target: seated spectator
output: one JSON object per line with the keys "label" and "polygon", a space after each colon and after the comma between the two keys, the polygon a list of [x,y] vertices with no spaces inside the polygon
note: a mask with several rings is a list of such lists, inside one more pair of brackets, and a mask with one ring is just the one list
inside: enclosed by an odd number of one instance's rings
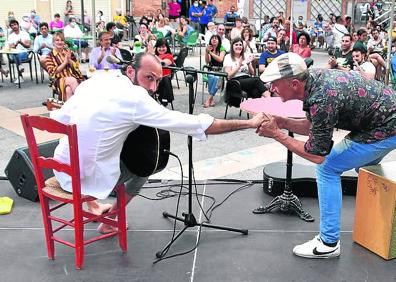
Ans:
{"label": "seated spectator", "polygon": [[181,39],[182,43],[186,44],[189,35],[194,31],[194,29],[193,27],[189,25],[189,20],[183,16],[180,19],[179,27],[177,33],[177,34]]}
{"label": "seated spectator", "polygon": [[103,11],[99,10],[98,11],[96,16],[96,20],[95,21],[97,26],[101,21],[102,23],[102,20],[105,24],[106,20],[104,16]]}
{"label": "seated spectator", "polygon": [[31,9],[30,17],[29,17],[33,28],[37,31],[39,28],[40,22],[41,24],[40,16],[38,15],[37,14],[35,9]]}
{"label": "seated spectator", "polygon": [[217,28],[217,33],[221,38],[221,43],[227,53],[230,52],[231,46],[230,41],[226,38],[225,33],[225,26],[223,24],[219,24]]}
{"label": "seated spectator", "polygon": [[148,28],[147,25],[142,23],[139,28],[139,34],[135,36],[135,41],[138,41],[142,43],[142,47],[146,48],[148,44],[149,40],[149,36],[151,33]]}
{"label": "seated spectator", "polygon": [[230,36],[232,40],[238,37],[242,38],[241,37],[243,36],[241,36],[243,28],[241,19],[239,17],[235,19],[235,27],[232,28]]}
{"label": "seated spectator", "polygon": [[[64,27],[64,32],[63,30],[64,36],[65,38],[72,39],[74,44],[78,46],[82,49],[85,56],[82,56],[82,58],[81,62],[88,62],[89,54],[89,48],[87,40],[79,39],[84,36],[83,32],[82,31],[76,22],[76,18],[74,17],[70,17],[69,20],[69,24]],[[80,50],[77,51],[80,52]]]}
{"label": "seated spectator", "polygon": [[[20,78],[20,82],[23,82],[22,73],[24,70],[23,68],[19,68],[21,62],[28,59],[28,50],[31,46],[31,43],[30,36],[26,31],[22,30],[20,30],[18,21],[16,20],[11,20],[10,23],[10,27],[12,31],[9,35],[8,37],[8,41],[5,43],[11,48],[15,48],[23,51],[25,51],[14,55],[12,55],[12,58],[15,62],[18,67],[19,71],[18,75]],[[16,78],[14,82],[14,83],[18,84],[18,78]]]}
{"label": "seated spectator", "polygon": [[171,37],[175,32],[175,31],[169,24],[169,20],[166,16],[165,18],[159,21],[158,23],[157,30],[161,32],[165,38],[171,39]]}
{"label": "seated spectator", "polygon": [[243,42],[241,38],[237,38],[231,41],[231,52],[225,56],[223,66],[224,64],[224,69],[228,76],[227,75],[228,80],[238,80],[241,86],[241,89],[246,92],[249,98],[258,98],[263,96],[267,96],[267,89],[264,84],[259,77],[251,77],[256,73],[252,65],[253,56],[249,56],[245,57],[244,53]]}
{"label": "seated spectator", "polygon": [[307,33],[303,32],[299,34],[297,38],[298,42],[298,44],[295,44],[291,46],[290,51],[299,55],[304,58],[309,58],[311,55],[311,49],[309,45],[310,41],[310,37]]}
{"label": "seated spectator", "polygon": [[277,18],[273,17],[271,19],[271,28],[268,29],[263,36],[262,40],[263,42],[267,41],[270,36],[275,37],[276,39],[279,28],[279,22]]}
{"label": "seated spectator", "polygon": [[[226,53],[224,47],[222,47],[221,37],[218,35],[212,35],[212,36],[206,48],[205,57],[205,63],[209,66],[208,70],[213,71],[218,71],[222,70],[224,58]],[[221,77],[213,75],[208,73],[208,88],[209,96],[207,100],[205,101],[204,106],[205,108],[212,107],[215,105],[214,97],[218,90],[218,82]]]}
{"label": "seated spectator", "polygon": [[42,65],[44,64],[45,58],[52,50],[53,48],[53,37],[49,32],[49,28],[48,23],[44,22],[39,25],[40,33],[42,34],[35,37],[33,51],[38,54],[39,54],[39,60]]}
{"label": "seated spectator", "polygon": [[123,66],[116,64],[107,63],[106,59],[110,54],[119,58],[122,58],[121,54],[118,48],[111,46],[111,37],[112,35],[108,32],[101,32],[98,37],[100,44],[100,46],[93,48],[90,55],[89,60],[89,64],[95,68],[95,69],[100,70],[105,69],[106,66],[109,69],[119,69]]}
{"label": "seated spectator", "polygon": [[205,44],[208,45],[212,36],[215,34],[216,34],[216,24],[215,26],[214,22],[209,22],[207,26],[207,30],[205,34]]}
{"label": "seated spectator", "polygon": [[379,30],[375,29],[374,28],[371,32],[372,37],[368,40],[367,45],[368,52],[369,56],[368,58],[369,58],[376,68],[376,79],[379,80],[381,79],[382,71],[383,68],[386,68],[386,64],[385,61],[382,56],[383,56],[385,44],[384,40],[380,38]]}
{"label": "seated spectator", "polygon": [[146,52],[148,52],[154,55],[155,55],[155,48],[157,40],[157,39],[156,35],[152,34],[151,33],[148,37]]}
{"label": "seated spectator", "polygon": [[311,30],[310,37],[311,35],[312,40],[312,44],[315,44],[316,38],[317,40],[317,47],[322,48],[324,44],[324,35],[323,22],[323,18],[321,14],[318,14],[318,15],[315,22],[314,21],[313,27]]}
{"label": "seated spectator", "polygon": [[351,35],[344,35],[342,38],[341,45],[341,49],[337,48],[333,49],[335,54],[331,54],[331,58],[328,61],[328,66],[333,69],[337,69],[347,71],[353,69],[352,47],[352,39]]}
{"label": "seated spectator", "polygon": [[261,74],[265,69],[268,65],[270,63],[277,57],[286,52],[277,49],[277,38],[273,37],[269,37],[267,41],[267,49],[260,55],[259,62],[259,73]]}
{"label": "seated spectator", "polygon": [[69,99],[74,93],[75,89],[84,79],[83,75],[79,69],[78,63],[73,53],[69,49],[65,49],[65,38],[63,33],[57,32],[53,35],[53,49],[46,58],[45,63],[45,67],[50,77],[53,81],[52,84],[52,88],[59,93],[60,100],[65,101]]}
{"label": "seated spectator", "polygon": [[285,29],[280,29],[278,33],[277,40],[278,49],[286,53],[287,52],[288,52],[290,44],[290,40],[287,40],[286,33]]}
{"label": "seated spectator", "polygon": [[298,43],[297,38],[297,34],[295,30],[291,27],[291,24],[289,20],[286,20],[284,24],[285,34],[285,40],[287,43],[288,41],[290,45],[290,38],[292,35],[292,44],[296,44]]}
{"label": "seated spectator", "polygon": [[60,14],[58,13],[57,12],[54,16],[54,20],[50,22],[49,28],[52,32],[53,31],[63,30],[64,26],[64,22],[60,20]]}
{"label": "seated spectator", "polygon": [[[173,89],[171,83],[171,79],[172,71],[163,67],[163,74],[162,72],[163,77],[158,86],[158,99],[160,103],[166,106],[168,102],[172,102],[174,100]],[[156,57],[158,57],[160,61],[162,66],[170,66],[175,64],[174,58],[167,40],[164,38],[160,38],[162,39],[157,40],[155,46],[155,53]]]}
{"label": "seated spectator", "polygon": [[352,51],[352,55],[354,63],[354,65],[353,70],[359,72],[360,74],[368,79],[374,79],[376,71],[375,67],[371,62],[367,61],[367,50],[365,46],[361,44],[357,44],[359,45],[355,45]]}
{"label": "seated spectator", "polygon": [[118,48],[121,41],[120,37],[115,33],[116,27],[115,23],[113,22],[108,22],[106,25],[106,31],[110,33],[111,35],[111,42],[112,46],[114,46]]}
{"label": "seated spectator", "polygon": [[244,48],[245,54],[253,54],[257,53],[256,41],[254,37],[253,36],[253,31],[251,28],[247,27],[248,28],[244,28],[242,32],[241,37],[244,43]]}
{"label": "seated spectator", "polygon": [[106,25],[104,21],[101,21],[97,23],[96,28],[97,33],[103,32],[107,32],[106,27]]}

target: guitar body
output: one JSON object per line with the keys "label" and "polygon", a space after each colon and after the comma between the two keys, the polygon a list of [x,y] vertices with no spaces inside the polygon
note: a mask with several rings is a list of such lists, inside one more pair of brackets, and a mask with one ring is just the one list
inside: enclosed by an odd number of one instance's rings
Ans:
{"label": "guitar body", "polygon": [[[315,170],[315,166],[296,164],[294,163],[292,167],[292,182],[291,186],[294,194],[299,197],[317,197],[317,190]],[[265,193],[274,196],[278,196],[282,194],[284,190],[286,174],[286,162],[274,162],[276,163],[271,163],[265,166],[263,170],[263,189]],[[342,190],[344,195],[356,195],[357,183],[357,173],[353,172],[346,172],[341,177]]]}
{"label": "guitar body", "polygon": [[146,177],[162,170],[166,167],[169,158],[169,154],[164,152],[164,150],[170,150],[170,135],[168,131],[149,127],[141,125],[135,130],[130,133],[124,143],[120,158],[129,170],[131,172],[142,177]]}

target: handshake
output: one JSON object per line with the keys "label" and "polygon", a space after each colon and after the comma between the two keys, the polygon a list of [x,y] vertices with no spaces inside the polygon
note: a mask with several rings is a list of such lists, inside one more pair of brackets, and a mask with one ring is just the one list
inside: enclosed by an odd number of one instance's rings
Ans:
{"label": "handshake", "polygon": [[274,116],[269,114],[261,113],[257,113],[250,121],[253,123],[251,127],[256,129],[256,133],[260,136],[269,137],[274,139],[281,133],[280,129],[283,128],[284,118],[283,118],[279,116]]}

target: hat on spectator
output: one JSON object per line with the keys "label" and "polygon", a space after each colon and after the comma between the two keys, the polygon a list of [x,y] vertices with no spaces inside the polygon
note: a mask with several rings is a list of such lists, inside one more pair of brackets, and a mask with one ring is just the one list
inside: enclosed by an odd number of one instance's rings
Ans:
{"label": "hat on spectator", "polygon": [[260,78],[264,83],[268,83],[276,80],[288,78],[298,75],[307,71],[307,67],[303,58],[297,54],[289,52],[291,53],[286,53],[281,55],[276,58],[268,65],[263,73]]}
{"label": "hat on spectator", "polygon": [[277,38],[274,36],[269,36],[267,40],[267,42],[272,41],[277,42]]}

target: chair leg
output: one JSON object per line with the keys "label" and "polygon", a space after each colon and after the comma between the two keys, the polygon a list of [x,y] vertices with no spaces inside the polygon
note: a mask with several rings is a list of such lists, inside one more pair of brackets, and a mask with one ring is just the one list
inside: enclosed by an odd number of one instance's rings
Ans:
{"label": "chair leg", "polygon": [[225,115],[224,114],[224,119],[226,119],[228,108],[228,104],[226,104]]}
{"label": "chair leg", "polygon": [[74,221],[75,227],[74,225],[75,231],[75,264],[77,269],[82,269],[82,268],[84,261],[84,229],[82,211],[82,204],[80,203],[74,203],[74,215],[75,223]]}
{"label": "chair leg", "polygon": [[118,187],[117,192],[117,201],[118,217],[117,221],[118,223],[119,241],[119,245],[123,253],[127,252],[127,242],[126,221],[126,208],[125,189],[125,185],[123,184]]}
{"label": "chair leg", "polygon": [[180,88],[178,79],[177,72],[175,72],[176,82],[177,80],[177,86],[179,90]]}
{"label": "chair leg", "polygon": [[41,207],[43,219],[46,243],[47,247],[48,259],[49,259],[53,260],[55,257],[54,240],[52,239],[53,235],[52,223],[50,219],[49,218],[50,214],[49,205],[49,200],[46,196],[41,196],[40,198],[40,202],[42,203]]}
{"label": "chair leg", "polygon": [[30,60],[29,64],[29,68],[30,72],[31,81],[33,81],[33,75],[32,68],[32,64]]}

